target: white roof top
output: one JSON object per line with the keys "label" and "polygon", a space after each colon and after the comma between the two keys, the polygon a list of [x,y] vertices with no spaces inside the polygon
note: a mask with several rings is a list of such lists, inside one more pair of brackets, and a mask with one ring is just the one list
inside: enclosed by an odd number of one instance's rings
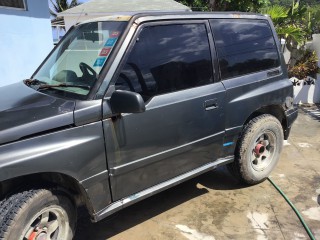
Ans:
{"label": "white roof top", "polygon": [[156,11],[191,11],[190,8],[173,0],[92,0],[62,12],[58,14],[58,16],[79,15],[79,14],[90,15],[104,15],[116,12],[133,12]]}

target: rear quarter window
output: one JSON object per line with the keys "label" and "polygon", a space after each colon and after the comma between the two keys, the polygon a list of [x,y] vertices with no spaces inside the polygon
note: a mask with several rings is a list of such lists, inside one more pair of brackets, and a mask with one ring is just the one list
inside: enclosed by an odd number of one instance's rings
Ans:
{"label": "rear quarter window", "polygon": [[279,56],[276,43],[269,25],[268,21],[264,20],[227,19],[212,19],[210,22],[214,37],[219,61],[221,78],[226,79],[252,73],[278,67],[280,64]]}

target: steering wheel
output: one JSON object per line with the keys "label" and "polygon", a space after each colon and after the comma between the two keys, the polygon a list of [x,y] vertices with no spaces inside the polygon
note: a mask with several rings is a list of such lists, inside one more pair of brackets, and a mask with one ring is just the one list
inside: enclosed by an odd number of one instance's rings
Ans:
{"label": "steering wheel", "polygon": [[79,67],[81,71],[83,74],[82,78],[86,79],[86,78],[91,80],[91,79],[95,80],[97,79],[97,75],[96,71],[87,64],[83,62],[80,62]]}

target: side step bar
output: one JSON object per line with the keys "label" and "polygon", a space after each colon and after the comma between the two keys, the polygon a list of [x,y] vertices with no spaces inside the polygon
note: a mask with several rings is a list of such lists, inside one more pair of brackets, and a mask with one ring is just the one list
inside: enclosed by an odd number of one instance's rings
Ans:
{"label": "side step bar", "polygon": [[202,166],[198,168],[176,177],[156,185],[137,193],[117,201],[109,205],[105,208],[98,212],[93,216],[93,222],[97,222],[110,215],[124,208],[144,199],[155,194],[179,184],[187,180],[223,165],[227,164],[234,161],[234,156],[229,156],[225,158],[219,159],[213,162]]}

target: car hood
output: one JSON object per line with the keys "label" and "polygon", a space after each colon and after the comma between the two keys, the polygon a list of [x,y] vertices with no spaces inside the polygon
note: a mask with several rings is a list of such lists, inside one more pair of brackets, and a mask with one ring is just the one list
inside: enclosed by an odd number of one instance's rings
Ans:
{"label": "car hood", "polygon": [[22,82],[20,82],[0,88],[0,145],[6,143],[10,142],[42,132],[74,124],[73,111],[76,103],[73,101],[61,99],[38,92],[27,86]]}

